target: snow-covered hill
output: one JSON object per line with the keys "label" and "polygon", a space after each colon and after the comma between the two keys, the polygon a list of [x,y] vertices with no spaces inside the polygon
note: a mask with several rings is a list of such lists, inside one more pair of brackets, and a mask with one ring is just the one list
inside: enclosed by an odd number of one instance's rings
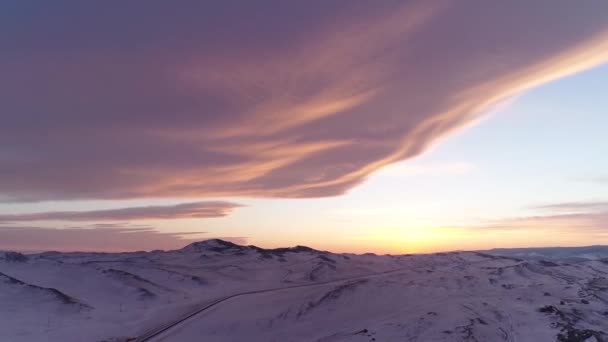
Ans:
{"label": "snow-covered hill", "polygon": [[574,262],[592,260],[608,260],[608,246],[586,246],[584,247],[554,247],[530,248],[492,249],[494,250],[484,251],[489,254],[519,258],[529,260],[556,260]]}
{"label": "snow-covered hill", "polygon": [[126,253],[62,253],[50,252],[26,256],[16,253],[0,253],[0,341],[125,341],[181,317],[204,304],[234,294],[269,289],[274,290],[235,297],[204,311],[152,340],[161,341],[298,341],[608,341],[608,263],[603,257],[583,258],[523,258],[476,252],[462,252],[393,256],[335,254],[303,247],[264,249],[253,246],[242,246],[220,240],[208,240],[192,244],[180,250]]}

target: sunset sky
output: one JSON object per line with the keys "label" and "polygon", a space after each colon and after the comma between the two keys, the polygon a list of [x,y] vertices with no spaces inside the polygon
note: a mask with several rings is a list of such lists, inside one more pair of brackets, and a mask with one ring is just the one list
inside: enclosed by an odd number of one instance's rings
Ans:
{"label": "sunset sky", "polygon": [[555,0],[527,1],[267,1],[3,2],[0,11],[0,249],[124,251],[179,248],[194,240],[217,237],[264,247],[303,245],[339,252],[405,253],[507,247],[608,244],[608,63],[608,2]]}

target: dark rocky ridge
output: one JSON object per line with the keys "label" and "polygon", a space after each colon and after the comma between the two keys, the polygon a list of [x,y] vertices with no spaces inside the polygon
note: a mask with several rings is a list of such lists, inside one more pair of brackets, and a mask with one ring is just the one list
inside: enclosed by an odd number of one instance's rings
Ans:
{"label": "dark rocky ridge", "polygon": [[219,239],[211,239],[192,243],[180,250],[183,251],[201,252],[236,253],[244,253],[248,251],[257,252],[263,258],[283,257],[287,253],[305,253],[326,254],[329,252],[316,250],[309,247],[300,245],[293,247],[266,249],[252,245],[246,246],[239,245],[231,242]]}
{"label": "dark rocky ridge", "polygon": [[0,252],[0,260],[3,260],[7,262],[24,262],[28,261],[28,257],[24,255],[21,253],[9,251],[5,251],[7,252]]}

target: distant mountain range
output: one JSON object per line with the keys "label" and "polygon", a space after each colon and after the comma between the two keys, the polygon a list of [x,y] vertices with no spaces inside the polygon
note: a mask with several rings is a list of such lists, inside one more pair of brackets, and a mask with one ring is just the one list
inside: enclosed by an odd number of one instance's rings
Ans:
{"label": "distant mountain range", "polygon": [[552,247],[530,248],[502,248],[485,251],[490,254],[497,255],[507,256],[529,260],[540,260],[545,259],[575,262],[580,261],[591,260],[608,259],[608,246],[596,245],[598,246],[572,247]]}
{"label": "distant mountain range", "polygon": [[337,254],[302,246],[268,249],[215,239],[193,243],[179,250],[124,253],[47,252],[27,255],[14,252],[0,252],[0,341],[30,341],[319,341],[608,341],[608,246],[560,248],[498,249],[473,252],[456,252],[416,255]]}

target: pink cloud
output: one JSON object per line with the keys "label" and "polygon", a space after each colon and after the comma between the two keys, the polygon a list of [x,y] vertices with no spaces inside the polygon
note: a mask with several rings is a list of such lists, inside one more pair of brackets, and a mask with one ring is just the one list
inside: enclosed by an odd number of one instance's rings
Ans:
{"label": "pink cloud", "polygon": [[241,207],[241,205],[229,202],[213,201],[203,202],[185,203],[167,206],[156,206],[134,207],[121,208],[104,210],[82,211],[64,211],[44,212],[20,214],[10,214],[0,215],[0,222],[16,222],[54,220],[63,221],[124,221],[170,219],[207,218],[214,218],[227,216],[236,208]]}
{"label": "pink cloud", "polygon": [[581,4],[564,0],[534,2],[520,1],[451,3],[444,1],[373,2],[365,1],[328,1],[241,3],[237,8],[228,2],[193,2],[186,6],[133,1],[114,9],[107,3],[38,6],[16,5],[1,12],[0,57],[0,200],[99,199],[167,197],[317,197],[343,194],[385,165],[414,157],[450,133],[478,118],[488,107],[536,85],[598,65],[608,60],[608,3],[600,1]]}
{"label": "pink cloud", "polygon": [[579,202],[555,203],[532,207],[542,212],[537,215],[496,219],[483,221],[478,225],[468,227],[468,229],[479,231],[483,230],[496,232],[497,231],[535,231],[544,232],[547,234],[576,234],[591,237],[604,238],[608,237],[608,202],[602,201],[591,201],[587,202]]}

